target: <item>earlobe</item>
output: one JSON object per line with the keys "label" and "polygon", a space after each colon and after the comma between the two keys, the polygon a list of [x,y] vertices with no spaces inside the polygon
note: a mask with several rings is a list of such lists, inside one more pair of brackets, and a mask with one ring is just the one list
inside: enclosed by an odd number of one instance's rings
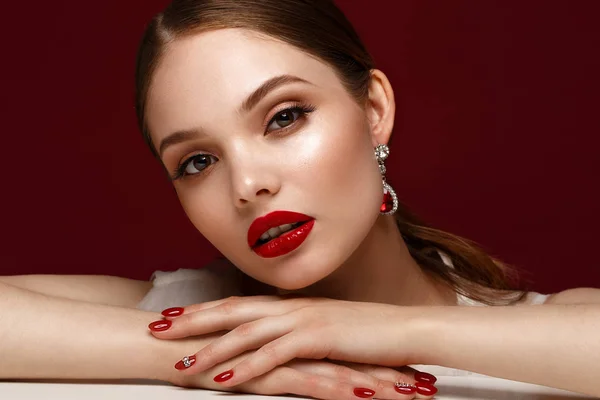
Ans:
{"label": "earlobe", "polygon": [[371,71],[371,79],[369,85],[368,98],[366,106],[366,111],[371,131],[371,137],[374,148],[379,144],[386,144],[389,142],[393,128],[395,116],[395,102],[393,90],[389,81],[385,74],[376,68]]}

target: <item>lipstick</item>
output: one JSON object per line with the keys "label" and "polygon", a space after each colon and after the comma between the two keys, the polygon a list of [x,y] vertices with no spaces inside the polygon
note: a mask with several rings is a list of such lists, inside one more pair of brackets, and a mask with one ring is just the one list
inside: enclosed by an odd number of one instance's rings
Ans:
{"label": "lipstick", "polygon": [[[302,244],[312,230],[315,221],[313,217],[300,213],[288,211],[276,211],[268,214],[253,221],[248,231],[248,245],[258,255],[265,258],[271,258],[281,256],[294,250]],[[265,243],[261,243],[259,240],[262,235],[270,229],[285,224],[301,224],[275,238]]]}

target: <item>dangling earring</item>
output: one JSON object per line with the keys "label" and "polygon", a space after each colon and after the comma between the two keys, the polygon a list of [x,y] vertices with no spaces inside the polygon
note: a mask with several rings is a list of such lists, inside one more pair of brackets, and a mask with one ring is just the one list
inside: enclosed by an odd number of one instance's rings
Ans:
{"label": "dangling earring", "polygon": [[379,144],[374,150],[377,160],[379,164],[380,173],[382,174],[383,186],[383,191],[384,195],[382,204],[380,208],[380,215],[389,215],[393,214],[397,211],[398,207],[398,199],[396,194],[392,187],[386,182],[386,176],[385,178],[386,169],[384,162],[389,155],[389,147],[384,144]]}

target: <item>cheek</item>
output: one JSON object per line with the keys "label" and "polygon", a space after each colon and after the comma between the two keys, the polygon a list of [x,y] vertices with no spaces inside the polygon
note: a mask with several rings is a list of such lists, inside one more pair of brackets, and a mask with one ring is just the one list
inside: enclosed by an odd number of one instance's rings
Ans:
{"label": "cheek", "polygon": [[198,184],[191,184],[190,187],[176,191],[180,202],[185,213],[196,229],[212,243],[219,240],[218,235],[226,236],[231,234],[227,230],[228,224],[224,224],[223,219],[223,215],[228,215],[227,204],[221,200],[223,195],[215,192],[216,189],[211,189],[206,186],[205,182]]}
{"label": "cheek", "polygon": [[360,112],[356,112],[351,118],[342,118],[336,119],[331,123],[323,126],[320,135],[320,141],[306,157],[310,157],[312,162],[307,162],[308,168],[302,172],[305,187],[311,188],[313,196],[320,200],[321,205],[328,205],[327,212],[345,220],[355,220],[358,212],[362,213],[368,210],[378,210],[383,198],[382,181],[374,155],[368,125],[360,117]]}

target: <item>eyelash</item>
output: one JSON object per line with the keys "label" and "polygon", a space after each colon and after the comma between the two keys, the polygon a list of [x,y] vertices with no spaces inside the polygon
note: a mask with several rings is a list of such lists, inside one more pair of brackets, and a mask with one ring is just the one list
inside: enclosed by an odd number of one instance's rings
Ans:
{"label": "eyelash", "polygon": [[[292,122],[292,124],[286,127],[274,130],[269,134],[275,134],[279,135],[285,133],[295,125],[301,119],[306,117],[310,113],[316,110],[316,107],[310,104],[299,102],[289,107],[283,109],[279,111],[268,121],[266,125],[263,125],[263,130],[265,130],[275,121],[276,117],[285,112],[288,113],[299,113],[298,118]],[[193,174],[189,174],[185,172],[188,165],[193,159],[200,156],[214,157],[206,154],[197,154],[188,158],[177,167],[171,179],[173,181],[190,176],[201,175],[208,167],[208,166],[198,173]]]}

